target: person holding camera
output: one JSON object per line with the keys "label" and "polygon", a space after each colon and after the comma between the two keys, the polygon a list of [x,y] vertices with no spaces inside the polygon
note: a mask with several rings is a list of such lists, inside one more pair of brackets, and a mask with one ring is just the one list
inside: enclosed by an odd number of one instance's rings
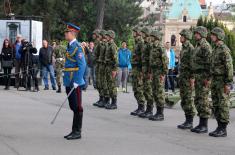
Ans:
{"label": "person holding camera", "polygon": [[35,75],[34,70],[35,72],[34,63],[34,55],[32,55],[37,53],[37,49],[33,47],[33,45],[29,42],[26,40],[22,40],[22,55],[21,57],[23,78],[24,88],[25,86],[26,90],[31,90],[31,79],[33,79],[35,85],[35,89],[39,90],[38,89],[38,87],[37,80],[35,83]]}
{"label": "person holding camera", "polygon": [[1,53],[1,61],[4,72],[5,86],[5,90],[9,90],[9,89],[11,82],[11,71],[13,67],[13,49],[9,40],[7,39],[5,39],[3,43],[3,45]]}

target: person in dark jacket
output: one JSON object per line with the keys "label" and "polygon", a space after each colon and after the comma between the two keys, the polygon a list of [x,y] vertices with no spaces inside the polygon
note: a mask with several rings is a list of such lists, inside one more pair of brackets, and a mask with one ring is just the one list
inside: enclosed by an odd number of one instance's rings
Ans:
{"label": "person in dark jacket", "polygon": [[22,40],[22,51],[21,60],[22,64],[23,80],[24,86],[26,89],[27,90],[31,90],[31,85],[32,87],[31,80],[32,78],[35,86],[34,88],[38,91],[38,82],[36,78],[35,80],[35,71],[36,69],[34,65],[34,55],[32,55],[37,53],[37,49],[33,47],[33,45],[27,41],[26,40]]}
{"label": "person in dark jacket", "polygon": [[41,64],[42,68],[43,79],[45,87],[44,90],[49,90],[48,77],[48,71],[50,75],[51,84],[53,89],[53,90],[57,90],[56,89],[55,74],[53,64],[52,65],[53,57],[52,59],[53,55],[53,49],[52,47],[48,45],[48,41],[44,40],[43,41],[43,47],[40,49],[39,54],[39,60]]}
{"label": "person in dark jacket", "polygon": [[4,72],[5,84],[5,90],[9,90],[10,85],[11,81],[11,72],[13,65],[13,49],[11,45],[9,40],[7,39],[5,39],[3,43],[3,45],[1,53],[1,61]]}

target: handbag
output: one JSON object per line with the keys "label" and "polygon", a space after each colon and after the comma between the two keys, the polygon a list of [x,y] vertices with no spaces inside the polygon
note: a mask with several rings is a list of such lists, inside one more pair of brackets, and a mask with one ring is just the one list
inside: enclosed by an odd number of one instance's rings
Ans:
{"label": "handbag", "polygon": [[12,60],[8,60],[8,61],[3,60],[2,62],[2,66],[3,68],[5,67],[8,68],[6,67],[11,68],[13,67],[13,61]]}

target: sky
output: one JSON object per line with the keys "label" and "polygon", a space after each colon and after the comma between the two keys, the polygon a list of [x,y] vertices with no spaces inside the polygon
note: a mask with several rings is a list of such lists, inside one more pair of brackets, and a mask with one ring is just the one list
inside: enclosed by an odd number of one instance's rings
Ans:
{"label": "sky", "polygon": [[[213,5],[217,4],[221,4],[224,0],[205,0],[207,1],[207,5],[208,4],[211,2],[213,2]],[[229,3],[235,3],[235,0],[225,0],[228,4]]]}

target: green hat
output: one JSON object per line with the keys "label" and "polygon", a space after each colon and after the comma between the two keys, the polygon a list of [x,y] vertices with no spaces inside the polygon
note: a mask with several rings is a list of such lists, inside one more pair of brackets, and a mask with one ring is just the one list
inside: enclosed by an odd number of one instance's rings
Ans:
{"label": "green hat", "polygon": [[183,29],[180,33],[180,35],[185,37],[186,39],[191,40],[192,38],[192,32],[188,29]]}
{"label": "green hat", "polygon": [[111,37],[111,38],[115,38],[115,32],[112,30],[108,30],[107,33],[107,35]]}
{"label": "green hat", "polygon": [[140,32],[140,28],[137,26],[133,28],[132,31],[136,32]]}
{"label": "green hat", "polygon": [[103,30],[100,30],[100,35],[103,36],[107,35],[107,31]]}
{"label": "green hat", "polygon": [[194,33],[198,33],[202,36],[200,37],[206,38],[208,34],[208,32],[206,28],[202,26],[199,26],[194,29]]}
{"label": "green hat", "polygon": [[219,27],[215,27],[211,32],[211,34],[215,34],[213,35],[218,36],[216,37],[220,40],[224,40],[225,36],[225,34],[224,30]]}
{"label": "green hat", "polygon": [[160,32],[155,30],[151,32],[150,35],[160,40],[162,39],[163,34]]}
{"label": "green hat", "polygon": [[100,30],[97,29],[93,31],[93,34],[98,35],[100,34]]}
{"label": "green hat", "polygon": [[148,28],[144,27],[145,28],[141,29],[141,32],[146,34],[147,35],[151,34],[150,33],[150,32]]}

